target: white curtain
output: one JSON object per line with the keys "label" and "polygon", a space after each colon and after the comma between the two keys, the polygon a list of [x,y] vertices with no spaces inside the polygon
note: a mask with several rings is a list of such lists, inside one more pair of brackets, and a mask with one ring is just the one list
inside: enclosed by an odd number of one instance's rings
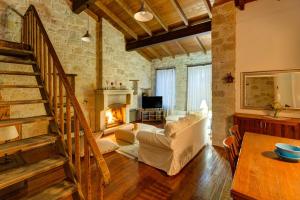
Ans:
{"label": "white curtain", "polygon": [[198,111],[202,108],[203,108],[207,105],[209,110],[211,110],[212,102],[212,70],[211,65],[204,65],[206,66],[202,66],[188,67],[188,82],[187,103],[187,110],[190,111]]}
{"label": "white curtain", "polygon": [[175,106],[176,96],[176,80],[175,69],[158,69],[160,70],[156,70],[156,96],[162,96],[163,100],[163,108],[167,111],[173,110]]}

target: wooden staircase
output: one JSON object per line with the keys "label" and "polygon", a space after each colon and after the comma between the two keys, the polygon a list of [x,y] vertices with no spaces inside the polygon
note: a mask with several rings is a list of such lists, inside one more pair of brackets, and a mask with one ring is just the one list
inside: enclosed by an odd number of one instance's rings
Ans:
{"label": "wooden staircase", "polygon": [[[41,99],[32,99],[0,101],[0,106],[7,106],[11,107],[21,105],[27,105],[44,104],[44,111],[47,114],[27,117],[3,119],[0,120],[0,135],[1,133],[1,128],[9,126],[19,126],[32,123],[37,124],[42,121],[48,121],[48,132],[44,134],[27,138],[22,138],[22,134],[18,140],[0,143],[0,199],[32,199],[41,200],[45,199],[49,200],[60,199],[103,199],[103,187],[110,182],[110,175],[106,164],[98,148],[94,137],[75,96],[74,91],[70,84],[35,8],[31,5],[28,9],[23,18],[22,35],[22,42],[18,43],[0,40],[0,63],[7,63],[7,69],[0,68],[0,77],[8,76],[21,77],[30,77],[35,79],[36,84],[0,84],[0,89],[10,90],[8,89],[23,90],[37,89],[40,93]],[[99,173],[91,175],[91,154]],[[23,70],[9,70],[10,65],[17,65],[19,69],[31,67],[33,71]],[[93,183],[97,191],[92,193],[92,177],[98,177],[97,181]],[[80,145],[84,146],[84,158],[80,154]],[[83,132],[84,142],[80,144],[80,132]],[[72,124],[71,107],[73,108],[73,122]]]}

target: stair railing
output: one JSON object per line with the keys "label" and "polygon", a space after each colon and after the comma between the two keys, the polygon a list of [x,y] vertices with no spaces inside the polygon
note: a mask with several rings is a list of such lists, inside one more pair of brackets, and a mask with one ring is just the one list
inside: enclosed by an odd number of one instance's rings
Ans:
{"label": "stair railing", "polygon": [[[68,156],[71,164],[73,163],[72,151],[72,125],[74,126],[74,132],[75,154],[74,158],[75,168],[78,183],[81,184],[84,192],[85,199],[103,199],[103,187],[110,183],[110,174],[105,161],[98,147],[92,132],[76,97],[74,91],[69,82],[62,66],[51,42],[39,16],[34,6],[30,5],[23,18],[23,25],[22,42],[30,45],[33,49],[45,88],[48,94],[50,108],[59,127],[62,139],[64,140],[66,130],[66,143]],[[91,177],[91,163],[90,156],[92,152],[98,170],[100,174],[92,175],[97,177],[97,181],[92,183],[96,185],[96,197],[92,196]],[[80,153],[80,145],[84,145],[84,157],[83,164],[81,164]],[[80,127],[84,133],[84,144],[80,144]],[[71,105],[74,110],[74,123],[72,124],[71,114]],[[66,106],[66,118],[64,111],[64,106]],[[81,170],[81,165],[84,168]]]}

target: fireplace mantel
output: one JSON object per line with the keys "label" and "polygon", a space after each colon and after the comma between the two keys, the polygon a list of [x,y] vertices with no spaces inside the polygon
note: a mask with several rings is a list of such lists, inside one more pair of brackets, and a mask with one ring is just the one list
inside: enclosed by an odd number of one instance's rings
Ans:
{"label": "fireplace mantel", "polygon": [[[105,118],[104,111],[108,109],[112,99],[114,99],[114,103],[118,103],[123,104],[126,106],[126,123],[129,123],[129,108],[132,102],[133,90],[104,90],[100,89],[95,91],[96,100],[95,105],[96,103],[96,109],[95,118],[96,122],[95,125],[96,131],[101,131],[105,129],[104,122]],[[120,100],[121,101],[117,102],[116,102],[119,98]]]}

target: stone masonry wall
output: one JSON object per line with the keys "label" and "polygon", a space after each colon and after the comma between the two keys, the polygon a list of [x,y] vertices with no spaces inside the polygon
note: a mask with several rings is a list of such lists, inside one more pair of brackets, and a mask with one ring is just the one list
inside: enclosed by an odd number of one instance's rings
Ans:
{"label": "stone masonry wall", "polygon": [[187,96],[187,67],[188,65],[192,65],[204,63],[211,63],[211,53],[210,51],[206,53],[208,54],[198,53],[193,53],[189,56],[184,55],[178,56],[174,58],[170,57],[163,58],[162,60],[156,59],[152,62],[152,82],[153,94],[155,94],[156,83],[155,78],[156,78],[155,73],[155,69],[167,68],[174,67],[176,68],[176,104],[175,106],[177,110],[186,110]]}
{"label": "stone masonry wall", "polygon": [[236,37],[235,33],[236,25],[236,9],[234,5],[234,1],[229,2],[213,8],[212,19],[212,88],[212,118],[213,116],[212,125],[212,139],[213,145],[222,146],[222,142],[228,133],[228,129],[232,124],[232,116],[235,111],[235,83],[228,84],[224,83],[223,79],[229,71],[230,72],[235,75],[235,51],[236,43],[235,45]]}
{"label": "stone masonry wall", "polygon": [[[128,80],[139,80],[138,85],[139,88],[149,88],[151,87],[151,62],[150,62],[136,52],[137,51],[127,52],[125,49],[125,42],[123,34],[117,30],[110,24],[105,20],[103,20],[103,75],[102,86],[104,87],[108,84],[105,82],[115,82],[120,83],[131,90],[133,84]],[[134,95],[133,102],[131,106],[133,108],[138,108],[141,104],[141,95],[142,91],[139,89],[138,95]]]}
{"label": "stone masonry wall", "polygon": [[[92,37],[90,43],[85,43],[80,40],[81,36],[87,31],[87,25],[88,15],[83,12],[78,15],[72,12],[66,0],[50,0],[46,1],[40,0],[0,0],[0,39],[19,42],[20,40],[20,32],[21,22],[20,17],[13,11],[13,9],[23,15],[31,3],[35,6],[39,14],[52,43],[64,68],[67,73],[74,73],[78,75],[76,78],[76,95],[87,118],[92,128],[94,127],[95,95],[97,73],[96,66],[96,25],[95,21],[90,18],[90,25],[89,30]],[[104,40],[104,71],[109,79],[118,80],[125,79],[126,85],[129,86],[128,79],[140,79],[141,85],[150,85],[151,68],[151,64],[137,53],[133,52],[129,53],[125,52],[125,46],[122,34],[111,26],[108,22],[104,22],[103,26]],[[5,100],[14,100],[30,98],[31,99],[40,98],[39,91],[20,89],[18,91],[8,90],[4,90],[0,91]],[[24,106],[17,106],[11,107],[11,117],[26,117],[28,114],[33,115],[39,115],[45,113],[42,105],[28,105]],[[30,84],[35,83],[35,79],[17,77],[17,78],[0,76],[0,83],[13,84],[17,83],[22,84]],[[23,134],[25,137],[33,133],[38,134],[46,130],[44,127],[29,124],[24,126]],[[0,64],[0,69],[9,69],[14,70],[31,71],[30,67],[20,66],[15,66],[7,64]]]}

